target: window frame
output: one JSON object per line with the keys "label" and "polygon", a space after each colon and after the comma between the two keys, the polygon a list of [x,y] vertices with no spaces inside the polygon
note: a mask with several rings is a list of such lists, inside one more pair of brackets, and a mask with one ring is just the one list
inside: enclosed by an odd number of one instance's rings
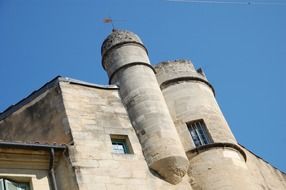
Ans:
{"label": "window frame", "polygon": [[[111,152],[114,154],[123,154],[121,155],[130,154],[134,154],[130,141],[127,135],[117,135],[111,134],[110,137],[112,149]],[[123,146],[123,151],[125,152],[121,152],[123,153],[113,151],[113,145],[116,143]]]}
{"label": "window frame", "polygon": [[23,187],[25,188],[24,190],[31,190],[31,186],[30,183],[26,182],[18,182],[10,179],[4,178],[0,178],[0,186],[1,190],[9,190],[8,185],[10,184],[14,185],[17,189],[18,190],[23,190]]}
{"label": "window frame", "polygon": [[211,144],[213,143],[213,139],[212,139],[210,134],[205,123],[203,119],[198,119],[200,120],[196,120],[188,122],[187,123],[188,130],[190,134],[192,140],[196,148],[204,145]]}
{"label": "window frame", "polygon": [[2,178],[0,178],[0,190],[5,190],[4,183],[4,179]]}

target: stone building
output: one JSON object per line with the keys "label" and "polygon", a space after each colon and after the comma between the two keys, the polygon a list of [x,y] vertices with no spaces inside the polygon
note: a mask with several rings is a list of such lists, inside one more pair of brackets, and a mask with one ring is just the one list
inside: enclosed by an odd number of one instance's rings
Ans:
{"label": "stone building", "polygon": [[232,133],[216,101],[214,89],[201,69],[196,70],[190,61],[182,60],[163,62],[152,67],[149,60],[147,50],[138,36],[128,31],[114,30],[102,44],[102,65],[107,72],[110,80],[110,85],[103,86],[63,77],[57,77],[18,103],[8,108],[0,114],[0,190],[103,190],[281,190],[286,189],[286,175],[239,144]]}

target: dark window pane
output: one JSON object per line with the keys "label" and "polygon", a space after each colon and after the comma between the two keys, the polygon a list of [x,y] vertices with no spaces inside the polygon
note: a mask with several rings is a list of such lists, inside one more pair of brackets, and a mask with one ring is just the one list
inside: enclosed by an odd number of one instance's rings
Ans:
{"label": "dark window pane", "polygon": [[194,122],[187,123],[188,128],[194,143],[196,147],[207,144],[211,143],[211,140],[207,132],[206,126],[205,125],[203,121],[204,120],[198,120],[196,121],[192,121]]}
{"label": "dark window pane", "polygon": [[128,138],[127,136],[113,135],[115,136],[111,136],[112,148],[112,152],[114,153],[123,154],[127,154],[132,153],[132,148],[130,152],[128,145],[129,140],[128,142]]}

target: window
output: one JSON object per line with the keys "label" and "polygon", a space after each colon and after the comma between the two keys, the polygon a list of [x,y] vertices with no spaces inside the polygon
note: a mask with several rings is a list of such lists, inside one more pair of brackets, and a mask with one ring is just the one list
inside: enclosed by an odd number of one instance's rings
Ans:
{"label": "window", "polygon": [[10,180],[6,179],[0,179],[0,190],[30,190],[29,185],[28,183],[20,183],[14,182]]}
{"label": "window", "polygon": [[130,142],[129,141],[128,136],[124,135],[111,135],[112,149],[112,153],[123,154],[129,154],[133,153]]}
{"label": "window", "polygon": [[126,142],[124,140],[114,139],[112,141],[112,152],[115,153],[127,154],[129,152],[128,149]]}
{"label": "window", "polygon": [[202,121],[204,120],[198,120],[194,121],[187,123],[188,128],[194,143],[196,147],[201,146],[203,145],[212,143],[212,141],[206,127],[204,122]]}

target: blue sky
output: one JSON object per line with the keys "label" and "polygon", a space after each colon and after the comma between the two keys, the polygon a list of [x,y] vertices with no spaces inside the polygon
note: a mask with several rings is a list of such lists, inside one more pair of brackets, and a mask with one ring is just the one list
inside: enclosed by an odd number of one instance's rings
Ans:
{"label": "blue sky", "polygon": [[[155,64],[161,61],[179,59],[190,59],[197,68],[202,67],[210,81],[216,89],[217,99],[234,134],[240,143],[281,170],[286,171],[286,153],[285,149],[286,141],[286,82],[285,78],[286,64],[286,5],[263,5],[255,4],[249,5],[186,3],[161,0],[103,0],[0,0],[0,78],[1,82],[0,101],[0,112],[4,110],[9,106],[16,103],[54,77],[60,75],[99,84],[107,84],[107,76],[101,66],[100,46],[103,40],[111,31],[112,27],[108,24],[103,24],[102,19],[109,16],[116,20],[115,27],[131,30],[140,36],[148,49],[151,62]],[[286,4],[285,0],[280,2]]]}

